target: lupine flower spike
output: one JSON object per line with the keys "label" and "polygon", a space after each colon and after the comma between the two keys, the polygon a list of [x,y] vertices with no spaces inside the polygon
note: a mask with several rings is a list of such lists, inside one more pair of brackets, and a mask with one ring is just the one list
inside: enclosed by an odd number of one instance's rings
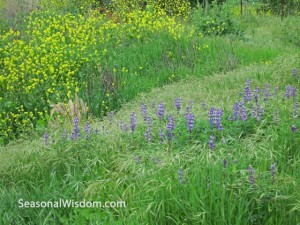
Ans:
{"label": "lupine flower spike", "polygon": [[168,116],[168,124],[166,126],[167,132],[167,136],[169,140],[172,140],[173,136],[173,131],[175,128],[174,120],[172,116],[170,116],[172,115]]}
{"label": "lupine flower spike", "polygon": [[47,147],[49,144],[49,136],[47,132],[45,132],[43,136],[44,142]]}
{"label": "lupine flower spike", "polygon": [[130,117],[130,126],[132,133],[134,133],[136,126],[136,114],[133,112]]}
{"label": "lupine flower spike", "polygon": [[160,103],[158,107],[157,115],[160,120],[162,120],[162,119],[164,115],[164,104],[162,103]]}
{"label": "lupine flower spike", "polygon": [[180,184],[182,184],[186,182],[186,180],[184,176],[185,176],[184,170],[181,168],[178,170],[178,176]]}
{"label": "lupine flower spike", "polygon": [[178,114],[181,109],[181,98],[179,97],[180,98],[176,98],[174,102],[175,107],[176,107],[177,112]]}

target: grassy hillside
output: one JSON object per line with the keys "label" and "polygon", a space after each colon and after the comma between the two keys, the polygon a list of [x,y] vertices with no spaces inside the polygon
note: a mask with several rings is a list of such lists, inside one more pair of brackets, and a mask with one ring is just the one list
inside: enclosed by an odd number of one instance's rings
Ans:
{"label": "grassy hillside", "polygon": [[[299,64],[299,55],[281,56],[267,65],[255,65],[236,70],[232,72],[181,82],[151,91],[146,95],[142,95],[122,108],[114,117],[91,125],[93,131],[98,130],[97,134],[91,132],[87,138],[83,126],[80,126],[81,137],[74,141],[62,139],[63,128],[50,133],[48,146],[41,140],[13,144],[1,150],[1,197],[4,203],[1,207],[1,217],[5,224],[14,221],[30,224],[85,223],[142,224],[223,224],[224,220],[227,224],[296,224],[299,220],[299,171],[297,164],[299,159],[298,132],[293,133],[290,126],[299,124],[293,105],[296,98],[283,98],[287,84],[297,86],[299,82],[292,77],[291,68]],[[20,198],[31,200],[53,200],[61,198],[126,201],[127,207],[118,209],[18,209],[16,201]],[[262,91],[258,93],[260,106],[264,109],[260,120],[250,116],[246,121],[233,121],[228,119],[232,114],[234,102],[242,99],[246,79],[251,79],[251,90],[258,86]],[[210,107],[218,107],[225,110],[221,120],[224,129],[220,131],[209,125],[208,115]],[[152,139],[149,144],[144,136],[147,126],[140,111],[141,102],[148,106],[148,114],[152,119],[151,135]],[[166,132],[168,121],[167,115],[173,115],[175,125],[171,140],[166,133],[164,141],[160,140],[160,129]],[[187,128],[187,122],[184,116],[187,107],[191,107],[189,112],[194,114],[194,127],[190,133]],[[165,103],[165,115],[161,121],[156,117],[158,103]],[[133,134],[130,130],[130,117],[134,111],[137,116],[137,124]],[[182,100],[182,108],[178,113],[173,100],[179,96]],[[265,87],[266,82],[270,85],[268,100],[263,102]],[[128,131],[121,130],[119,122],[122,118],[128,126]],[[210,136],[214,136],[215,147],[211,149]],[[255,102],[254,98],[247,106],[247,113]],[[270,165],[276,165],[272,173]],[[251,173],[250,164],[256,172]],[[156,107],[151,108],[154,100]],[[278,93],[273,92],[277,86]],[[73,130],[67,130],[69,135]]]}
{"label": "grassy hillside", "polygon": [[[158,16],[151,11],[136,11],[125,18],[108,18],[92,11],[87,14],[71,14],[63,12],[34,12],[23,24],[16,24],[13,32],[3,26],[0,45],[6,52],[0,52],[0,86],[10,92],[0,92],[2,141],[7,145],[0,147],[0,224],[250,224],[300,224],[300,211],[299,126],[299,78],[300,58],[298,42],[299,17],[293,16],[282,19],[268,15],[257,15],[254,9],[246,18],[235,15],[236,8],[223,8],[223,20],[230,18],[234,25],[230,26],[213,13],[204,15],[200,8],[183,21],[163,14]],[[80,207],[32,207],[20,207],[20,201],[59,201],[60,198],[76,201],[126,202],[126,207],[102,207],[98,208]],[[140,23],[138,15],[150,19],[153,23]],[[84,101],[76,107],[75,93]],[[34,76],[39,70],[43,77]],[[51,107],[57,110],[50,116]],[[74,34],[86,39],[75,39]],[[65,42],[58,41],[62,37],[66,38]]]}

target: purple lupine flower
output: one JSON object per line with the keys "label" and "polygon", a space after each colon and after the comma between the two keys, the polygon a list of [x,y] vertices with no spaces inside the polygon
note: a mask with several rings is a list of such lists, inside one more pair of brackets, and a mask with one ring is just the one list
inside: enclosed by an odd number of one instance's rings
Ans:
{"label": "purple lupine flower", "polygon": [[289,85],[287,85],[286,88],[284,95],[284,98],[288,98],[291,97],[291,86]]}
{"label": "purple lupine flower", "polygon": [[292,71],[293,78],[297,80],[298,79],[297,70],[296,68],[293,68]]}
{"label": "purple lupine flower", "polygon": [[181,109],[181,97],[178,97],[180,98],[176,98],[174,101],[174,104],[176,108],[178,114]]}
{"label": "purple lupine flower", "polygon": [[77,136],[73,131],[72,134],[70,136],[71,141],[76,141],[77,137]]}
{"label": "purple lupine flower", "polygon": [[223,167],[226,168],[228,164],[228,161],[225,159],[223,159]]}
{"label": "purple lupine flower", "polygon": [[79,121],[78,117],[75,117],[73,121],[73,131],[75,135],[76,138],[80,136],[79,131],[80,133],[79,126],[78,125]]}
{"label": "purple lupine flower", "polygon": [[214,144],[215,137],[214,136],[210,136],[210,138],[208,142],[209,146],[211,150],[212,151],[215,147],[215,142]]}
{"label": "purple lupine flower", "polygon": [[158,107],[157,115],[160,120],[163,118],[164,114],[165,107],[163,103],[160,103]]}
{"label": "purple lupine flower", "polygon": [[279,118],[279,111],[280,110],[276,109],[274,111],[274,118],[273,116],[274,123],[277,127],[278,124]]}
{"label": "purple lupine flower", "polygon": [[250,85],[251,83],[249,79],[246,80],[246,85],[244,91],[244,100],[245,102],[253,100],[252,99],[252,94]]}
{"label": "purple lupine flower", "polygon": [[45,132],[43,136],[44,142],[47,147],[49,144],[49,136],[47,132]]}
{"label": "purple lupine flower", "polygon": [[270,96],[269,86],[270,85],[266,83],[265,85],[264,94],[264,99],[262,100],[267,101],[268,100]]}
{"label": "purple lupine flower", "polygon": [[293,107],[293,118],[296,119],[298,118],[299,105],[298,102],[294,102]]}
{"label": "purple lupine flower", "polygon": [[291,87],[291,91],[290,96],[294,98],[296,97],[297,93],[297,88],[295,87]]}
{"label": "purple lupine flower", "polygon": [[191,133],[194,127],[194,114],[192,113],[188,113],[186,116],[187,121],[187,125],[188,131],[189,132]]}
{"label": "purple lupine flower", "polygon": [[91,130],[91,128],[89,122],[87,121],[84,126],[84,130],[87,135],[89,135]]}
{"label": "purple lupine flower", "polygon": [[215,126],[218,130],[222,130],[224,129],[221,123],[221,118],[223,114],[223,110],[222,110],[218,108],[211,108],[209,111],[208,115],[210,124],[213,126]]}
{"label": "purple lupine flower", "polygon": [[112,111],[110,111],[109,116],[109,124],[112,125],[114,118],[114,112]]}
{"label": "purple lupine flower", "polygon": [[160,129],[159,132],[159,134],[161,138],[161,142],[164,142],[165,138],[165,135],[162,129]]}
{"label": "purple lupine flower", "polygon": [[239,102],[235,102],[233,109],[233,113],[231,118],[230,119],[234,121],[237,121],[239,117],[240,113],[240,111]]}
{"label": "purple lupine flower", "polygon": [[89,138],[91,129],[89,122],[87,121],[84,126],[84,128],[87,140]]}
{"label": "purple lupine flower", "polygon": [[173,136],[173,131],[175,128],[174,120],[172,116],[170,116],[172,115],[168,116],[168,122],[166,126],[167,134],[168,139],[171,140],[172,140]]}
{"label": "purple lupine flower", "polygon": [[178,170],[178,176],[180,183],[181,184],[186,182],[186,180],[184,176],[185,176],[184,170],[181,168]]}
{"label": "purple lupine flower", "polygon": [[244,105],[244,102],[241,101],[239,105],[240,109],[240,118],[242,121],[246,121],[248,118],[248,116],[246,108]]}
{"label": "purple lupine flower", "polygon": [[122,131],[126,132],[128,130],[128,126],[126,125],[122,119],[121,119],[119,123],[119,127],[120,127]]}
{"label": "purple lupine flower", "polygon": [[276,165],[276,161],[273,165],[272,163],[270,169],[272,178],[272,182],[274,185],[275,179]]}
{"label": "purple lupine flower", "polygon": [[259,105],[255,106],[257,107],[252,108],[251,115],[251,116],[257,120],[258,121],[260,121],[263,113],[264,112],[263,108]]}
{"label": "purple lupine flower", "polygon": [[291,127],[291,129],[292,133],[296,133],[297,129],[296,125],[293,124]]}
{"label": "purple lupine flower", "polygon": [[148,116],[146,121],[147,125],[147,128],[145,134],[144,133],[145,138],[148,142],[149,144],[151,141],[151,135],[152,125],[152,121],[151,117]]}
{"label": "purple lupine flower", "polygon": [[147,119],[147,105],[146,104],[142,104],[141,107],[141,113],[144,120],[145,122]]}
{"label": "purple lupine flower", "polygon": [[133,113],[131,113],[130,120],[130,126],[132,133],[134,133],[136,126],[136,115],[133,111]]}
{"label": "purple lupine flower", "polygon": [[151,141],[151,129],[149,128],[147,128],[144,135],[147,142],[150,143]]}
{"label": "purple lupine flower", "polygon": [[252,186],[256,185],[255,184],[255,172],[254,168],[250,165],[249,164],[248,171],[250,175],[249,176],[249,180]]}

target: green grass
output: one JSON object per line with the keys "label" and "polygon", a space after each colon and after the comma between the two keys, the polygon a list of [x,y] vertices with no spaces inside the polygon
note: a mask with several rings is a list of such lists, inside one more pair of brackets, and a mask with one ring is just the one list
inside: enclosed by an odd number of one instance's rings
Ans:
{"label": "green grass", "polygon": [[[288,36],[282,29],[287,22],[294,21],[292,17],[282,21],[278,18],[254,16],[248,19],[236,18],[245,30],[244,36],[198,37],[175,40],[164,34],[149,36],[145,42],[129,40],[117,48],[109,47],[110,53],[103,60],[102,72],[112,75],[115,68],[118,79],[128,85],[119,89],[114,98],[109,98],[109,110],[116,110],[114,116],[95,117],[104,113],[101,104],[106,92],[99,87],[99,67],[96,59],[85,64],[78,72],[80,78],[88,77],[91,90],[90,96],[84,96],[84,90],[80,93],[94,113],[89,121],[93,131],[98,130],[98,134],[93,133],[86,139],[84,132],[85,119],[80,120],[81,138],[71,142],[69,136],[73,130],[72,121],[50,120],[46,130],[49,135],[49,146],[45,144],[39,132],[32,131],[32,137],[18,140],[0,148],[0,224],[230,224],[300,224],[300,203],[299,134],[300,122],[293,109],[299,97],[283,99],[287,84],[299,88],[299,80],[292,78],[292,68],[300,68],[300,57],[294,38],[298,36],[291,29],[289,37],[294,37],[291,41],[284,39]],[[250,79],[252,92],[258,86],[263,92],[266,83],[270,85],[271,96],[267,102],[263,100],[264,92],[259,93],[259,103],[264,109],[260,122],[251,117],[251,108],[256,106],[255,100],[246,104],[249,118],[246,122],[229,120],[235,102],[242,100],[246,79]],[[62,199],[106,201],[126,201],[126,208],[18,208],[18,199],[33,201],[45,201]],[[222,121],[225,130],[219,131],[208,124],[208,111],[213,106],[224,110]],[[152,141],[148,144],[144,136],[147,126],[140,112],[141,103],[148,105],[148,114],[152,119]],[[159,134],[161,128],[165,133],[169,114],[175,118],[174,139],[161,141]],[[195,121],[193,132],[189,133],[184,115],[191,103]],[[130,130],[130,117],[134,111],[137,116],[137,125],[134,134]],[[157,107],[162,101],[165,105],[165,115],[161,121],[157,117]],[[182,98],[182,109],[177,113],[174,104],[174,98]],[[255,184],[251,184],[249,168],[250,164],[254,169]],[[129,131],[125,132],[120,129],[120,119],[129,126]],[[214,136],[216,147],[211,151],[209,144],[210,136]],[[275,163],[276,167],[274,181],[269,167]],[[67,141],[61,137],[64,129],[68,132]],[[299,128],[294,135],[291,129],[292,124]],[[273,121],[277,109],[279,122]],[[195,51],[195,45],[200,46],[200,51]],[[124,66],[129,72],[121,72]],[[203,109],[203,103],[207,103],[207,109]],[[274,93],[276,86],[279,91]]]}
{"label": "green grass", "polygon": [[[298,137],[292,135],[290,129],[291,123],[299,124],[298,120],[291,119],[292,101],[280,99],[287,84],[299,86],[292,78],[290,67],[299,66],[299,55],[286,55],[275,60],[269,65],[254,65],[226,73],[184,81],[153,90],[145,95],[141,95],[132,102],[126,105],[115,115],[112,126],[108,118],[101,122],[95,122],[92,127],[100,129],[100,134],[88,140],[83,139],[76,142],[60,141],[61,130],[51,134],[50,139],[57,142],[45,148],[42,140],[14,144],[1,149],[1,197],[3,203],[0,210],[3,223],[50,224],[88,223],[93,224],[105,223],[122,224],[225,224],[297,224],[299,220],[299,170],[296,166],[299,161]],[[230,115],[234,101],[238,99],[246,79],[252,79],[251,87],[263,87],[265,83],[269,83],[271,88],[279,85],[278,99],[274,97],[267,102],[262,122],[257,123],[253,119],[245,123],[246,129],[225,119]],[[128,207],[113,209],[19,209],[16,202],[20,198],[31,200],[53,200],[61,198],[88,199],[107,201],[125,200]],[[158,129],[166,125],[155,119],[156,109],[151,109],[152,100],[165,102],[167,111],[175,116],[176,131],[182,131],[182,137],[176,137],[173,142],[161,144],[158,137]],[[203,110],[201,104],[203,99],[209,107],[217,106],[225,109],[223,121],[225,129],[220,133],[210,129],[207,123],[207,111]],[[151,146],[144,139],[145,125],[139,112],[141,101],[149,105],[149,115],[153,117],[153,130],[155,134]],[[190,139],[185,129],[184,106],[188,105],[189,100],[193,100],[193,111],[195,115],[195,129]],[[128,123],[131,112],[136,112],[138,123],[136,132],[132,134],[121,131],[117,122],[122,118]],[[182,97],[183,109],[177,117],[172,101],[178,96]],[[211,158],[207,142],[209,134],[217,137],[215,149]],[[249,176],[248,167],[250,163],[256,171],[256,185],[252,187],[248,180]],[[278,108],[280,117],[278,127],[273,124],[273,108]],[[184,169],[186,183],[180,185],[177,173],[180,168]],[[270,172],[270,165],[277,161],[274,185]],[[223,169],[223,159],[228,160],[228,166]],[[101,131],[102,125],[107,130],[107,134]],[[226,145],[221,142],[222,137],[226,140]]]}

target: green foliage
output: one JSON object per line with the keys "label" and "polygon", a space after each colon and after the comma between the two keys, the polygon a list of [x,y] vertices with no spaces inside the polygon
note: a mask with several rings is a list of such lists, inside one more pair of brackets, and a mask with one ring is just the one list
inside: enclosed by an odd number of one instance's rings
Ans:
{"label": "green foliage", "polygon": [[295,17],[290,16],[290,17],[285,18],[283,28],[283,38],[282,36],[283,41],[292,43],[293,44],[297,47],[299,48],[300,46],[300,29],[299,16],[293,16]]}
{"label": "green foliage", "polygon": [[290,15],[292,14],[296,15],[299,13],[300,9],[300,1],[298,0],[291,0],[287,1],[277,0],[263,0],[262,2],[263,4],[261,8],[262,11],[266,11],[270,10],[273,14],[280,15],[284,14],[284,16]]}
{"label": "green foliage", "polygon": [[222,35],[230,34],[238,36],[241,36],[243,32],[236,24],[234,20],[234,17],[231,11],[231,5],[222,4],[218,6],[217,1],[213,1],[209,8],[206,8],[199,5],[193,11],[192,23],[197,31],[209,36]]}
{"label": "green foliage", "polygon": [[[299,97],[282,99],[287,84],[299,87],[299,82],[292,77],[290,67],[299,66],[299,55],[288,56],[276,59],[272,65],[254,65],[231,72],[169,85],[163,89],[158,89],[132,102],[110,119],[105,117],[103,121],[93,124],[91,120],[92,132],[88,137],[84,131],[84,120],[81,119],[79,129],[82,136],[76,141],[62,138],[61,133],[65,128],[69,135],[73,130],[67,127],[61,127],[50,133],[49,145],[44,145],[42,140],[22,143],[0,149],[0,194],[2,201],[0,208],[1,223],[52,224],[78,224],[82,223],[129,224],[147,223],[152,224],[221,224],[225,222],[229,224],[294,224],[298,222],[299,204],[299,169],[296,165],[300,156],[298,148],[300,140],[297,131],[294,135],[290,129],[291,123],[300,126],[299,119],[293,116],[293,104]],[[45,201],[63,199],[105,201],[126,200],[126,208],[63,208],[18,208],[19,198],[30,201]],[[240,94],[244,88],[244,82],[248,78],[252,81],[251,89],[258,87],[262,90],[258,95],[259,103],[264,109],[263,118],[258,121],[251,117],[251,108],[256,105],[255,99],[247,105],[249,120],[244,122],[228,120],[232,115],[232,107],[234,102],[243,98]],[[208,108],[224,106],[222,121],[225,130],[217,131],[208,124]],[[144,137],[146,126],[140,113],[140,101],[148,105],[148,114],[152,119],[152,140],[149,144]],[[167,117],[170,113],[175,118],[174,139],[161,141],[159,134],[160,129],[166,130]],[[121,131],[118,123],[121,118],[128,125],[131,112],[137,112],[137,126],[134,133]],[[195,125],[193,132],[188,132],[184,110],[192,105],[190,109],[195,115]],[[164,101],[167,112],[161,121],[157,117],[157,107],[151,107],[153,100],[157,102]],[[182,95],[182,108],[177,112],[174,106],[174,96]],[[210,134],[215,136],[215,148],[211,151],[208,144]],[[270,84],[269,89],[271,96],[265,101],[265,81]],[[251,183],[249,168],[250,164],[255,169],[254,184]],[[279,110],[278,122],[274,122],[274,108]],[[207,103],[207,109],[202,107],[199,98]],[[275,161],[274,178],[270,170]],[[274,86],[279,86],[279,92],[273,93]],[[224,167],[224,158],[228,162]],[[97,128],[98,134],[93,133]]]}

